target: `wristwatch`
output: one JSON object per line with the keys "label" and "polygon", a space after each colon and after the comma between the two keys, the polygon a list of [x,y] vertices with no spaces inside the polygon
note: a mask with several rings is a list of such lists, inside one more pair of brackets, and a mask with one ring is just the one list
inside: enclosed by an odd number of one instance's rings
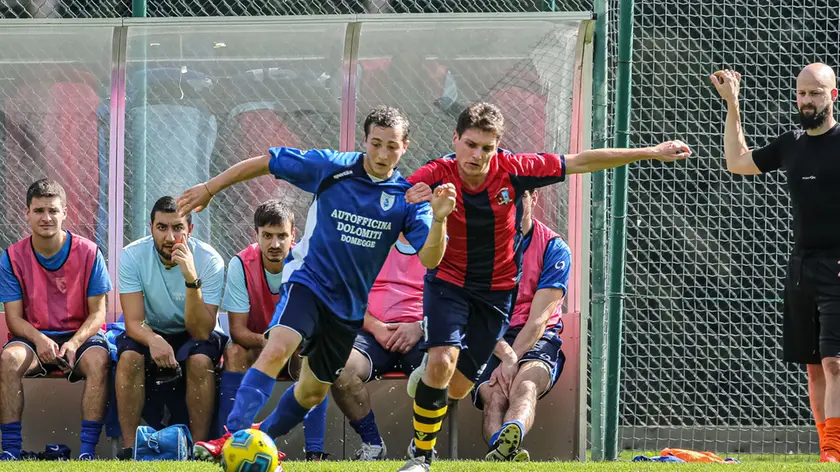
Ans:
{"label": "wristwatch", "polygon": [[185,284],[187,288],[192,288],[197,289],[201,287],[202,282],[200,278],[196,278],[194,282],[190,283],[185,281]]}

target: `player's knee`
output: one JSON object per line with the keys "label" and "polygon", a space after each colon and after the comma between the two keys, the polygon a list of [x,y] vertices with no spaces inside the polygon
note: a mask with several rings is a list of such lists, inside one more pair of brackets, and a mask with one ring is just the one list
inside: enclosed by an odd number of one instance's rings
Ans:
{"label": "player's knee", "polygon": [[249,351],[244,347],[235,343],[229,343],[224,352],[224,370],[236,372],[243,371],[242,367],[246,366],[249,362]]}
{"label": "player's knee", "polygon": [[206,378],[215,376],[215,371],[213,361],[207,356],[203,354],[195,354],[188,357],[186,364],[187,375],[194,378]]}
{"label": "player's knee", "polygon": [[123,351],[118,358],[118,369],[129,369],[133,371],[142,370],[144,366],[145,360],[144,356],[142,354],[135,351]]}
{"label": "player's knee", "polygon": [[26,348],[13,345],[2,350],[0,354],[0,370],[5,377],[9,375],[13,376],[18,374],[22,376],[25,370],[24,365],[27,359],[27,352]]}
{"label": "player's knee", "polygon": [[549,386],[551,379],[551,372],[548,366],[542,362],[537,361],[525,362],[521,367],[514,380],[512,387],[513,397],[515,398],[526,395],[530,397],[538,396],[543,390]]}
{"label": "player's knee", "polygon": [[281,363],[285,364],[287,362],[294,352],[294,348],[287,345],[282,338],[270,338],[266,344],[260,356],[262,358],[266,361],[273,364],[276,363]]}
{"label": "player's knee", "polygon": [[333,388],[340,391],[345,391],[353,389],[363,384],[358,373],[349,363],[338,377],[333,384]]}
{"label": "player's knee", "polygon": [[83,371],[83,373],[88,380],[105,378],[110,367],[110,358],[109,353],[103,349],[90,349],[86,351],[80,361]]}
{"label": "player's knee", "polygon": [[426,373],[436,382],[446,382],[451,378],[455,370],[458,354],[457,348],[451,347],[444,347],[430,350],[429,357],[426,369]]}
{"label": "player's knee", "polygon": [[826,377],[835,379],[840,378],[840,358],[825,358],[822,362],[823,372]]}
{"label": "player's knee", "polygon": [[305,385],[301,384],[297,384],[296,387],[295,397],[300,405],[305,408],[312,408],[321,403],[326,397],[330,387],[330,384],[323,384],[319,385],[315,384],[309,384]]}

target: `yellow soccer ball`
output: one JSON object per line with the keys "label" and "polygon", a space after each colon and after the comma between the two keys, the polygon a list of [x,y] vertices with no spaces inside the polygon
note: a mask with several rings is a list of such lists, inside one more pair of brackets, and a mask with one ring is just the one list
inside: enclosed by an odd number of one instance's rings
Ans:
{"label": "yellow soccer ball", "polygon": [[278,465],[278,452],[275,442],[265,433],[257,429],[247,429],[238,431],[225,441],[222,451],[221,466],[225,472],[274,472]]}

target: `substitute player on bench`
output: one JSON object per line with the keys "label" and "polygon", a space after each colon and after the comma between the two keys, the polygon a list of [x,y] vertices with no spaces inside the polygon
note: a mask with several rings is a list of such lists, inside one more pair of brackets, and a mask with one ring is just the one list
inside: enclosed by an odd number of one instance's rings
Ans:
{"label": "substitute player on bench", "polygon": [[67,215],[65,191],[59,183],[49,180],[38,180],[27,189],[25,218],[30,227],[31,235],[7,248],[0,260],[0,299],[3,303],[8,329],[14,337],[4,346],[0,360],[0,428],[3,450],[0,460],[17,460],[21,458],[22,434],[21,420],[24,404],[22,378],[26,376],[42,376],[51,371],[63,370],[71,383],[85,379],[82,407],[81,443],[80,460],[94,460],[108,397],[107,381],[110,364],[108,343],[102,331],[106,312],[106,295],[112,288],[104,257],[92,241],[63,229],[62,225]]}
{"label": "substitute player on bench", "polygon": [[513,447],[516,441],[506,441],[510,437],[520,437],[520,443],[534,423],[537,400],[548,394],[557,381],[564,367],[565,357],[561,351],[562,315],[562,301],[566,294],[571,264],[571,253],[567,244],[547,226],[532,217],[538,193],[525,191],[522,200],[522,231],[524,235],[523,246],[522,273],[510,325],[503,338],[497,344],[494,354],[477,383],[477,388],[473,390],[473,399],[476,407],[483,410],[483,430],[485,439],[490,446],[485,460],[502,461],[528,461],[529,453],[520,447]]}
{"label": "substitute player on bench", "polygon": [[[289,207],[279,200],[270,200],[258,206],[254,213],[254,242],[234,256],[229,262],[222,308],[228,313],[230,340],[225,350],[224,365],[220,385],[219,420],[223,425],[233,407],[237,391],[245,374],[258,357],[266,343],[264,334],[273,316],[276,305],[282,294],[282,273],[284,265],[295,238],[294,215]],[[303,425],[306,438],[306,460],[322,460],[326,455],[323,450],[327,404],[326,400],[308,413]],[[225,442],[221,439],[195,443],[194,452],[197,457],[218,457]]]}

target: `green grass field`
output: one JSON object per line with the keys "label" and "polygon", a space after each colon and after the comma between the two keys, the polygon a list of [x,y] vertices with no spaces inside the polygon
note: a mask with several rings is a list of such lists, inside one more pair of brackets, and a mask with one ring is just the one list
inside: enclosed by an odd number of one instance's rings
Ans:
{"label": "green grass field", "polygon": [[[537,462],[516,464],[512,463],[503,464],[465,461],[436,461],[432,470],[436,472],[485,472],[508,471],[530,472],[567,471],[615,472],[624,471],[702,471],[735,468],[739,471],[750,472],[836,470],[837,466],[817,463],[817,456],[762,456],[755,458],[742,458],[742,464],[686,464],[634,463],[628,459],[638,454],[623,454],[621,461],[607,463],[547,462]],[[195,462],[169,463],[98,461],[85,463],[73,462],[24,462],[0,464],[0,472],[33,472],[52,471],[75,472],[105,472],[129,470],[133,472],[162,472],[166,471],[201,472],[218,472],[220,468],[212,464]],[[361,462],[332,461],[320,463],[313,463],[289,461],[283,464],[284,472],[394,472],[402,465],[403,461]]]}

